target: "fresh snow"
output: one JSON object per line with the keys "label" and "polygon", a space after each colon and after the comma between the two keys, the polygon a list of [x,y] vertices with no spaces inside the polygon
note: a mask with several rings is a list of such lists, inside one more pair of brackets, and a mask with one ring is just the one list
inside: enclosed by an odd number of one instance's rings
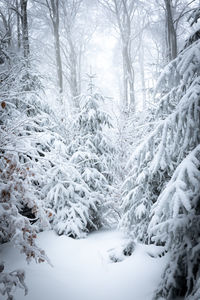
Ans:
{"label": "fresh snow", "polygon": [[46,299],[51,300],[151,300],[154,289],[158,286],[161,274],[167,262],[167,255],[160,257],[157,255],[161,252],[162,248],[151,245],[147,246],[145,245],[137,244],[132,256],[127,257],[121,262],[114,263],[109,260],[109,250],[114,248],[118,249],[124,243],[124,239],[122,233],[115,231],[100,231],[89,234],[88,238],[76,240],[65,236],[58,236],[52,231],[48,231],[39,234],[37,241],[40,247],[44,249],[52,263],[53,267],[45,263],[37,264],[33,263],[27,264],[23,255],[9,243],[0,246],[0,257],[5,263],[5,267],[6,271],[11,271],[15,269],[25,269],[26,275],[25,281],[29,290],[27,296],[24,296],[22,290],[17,289],[14,295],[16,300],[42,300]]}

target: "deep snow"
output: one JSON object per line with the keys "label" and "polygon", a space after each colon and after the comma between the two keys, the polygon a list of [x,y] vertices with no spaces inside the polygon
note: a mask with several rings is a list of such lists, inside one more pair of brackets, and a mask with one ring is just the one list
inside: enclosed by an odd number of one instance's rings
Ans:
{"label": "deep snow", "polygon": [[86,239],[75,240],[65,236],[57,236],[53,231],[49,231],[38,234],[38,244],[45,250],[53,265],[52,267],[45,263],[40,264],[30,263],[28,266],[25,261],[25,257],[15,248],[10,243],[0,246],[0,253],[1,258],[5,263],[6,271],[10,271],[17,268],[24,268],[26,273],[26,283],[29,289],[28,295],[24,296],[22,290],[16,290],[15,295],[15,300],[47,300],[123,300],[151,300],[153,291],[159,282],[160,277],[167,260],[167,256],[154,258],[150,256],[160,250],[158,247],[152,246],[137,245],[133,254],[121,262],[115,263],[110,262],[107,250],[114,248],[119,248],[119,245],[123,243],[123,238],[122,234],[116,231],[101,231],[90,234]]}

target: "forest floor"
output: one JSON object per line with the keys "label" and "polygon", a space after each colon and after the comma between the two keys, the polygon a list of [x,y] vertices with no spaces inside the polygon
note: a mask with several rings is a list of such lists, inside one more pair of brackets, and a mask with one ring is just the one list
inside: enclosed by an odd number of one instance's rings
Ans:
{"label": "forest floor", "polygon": [[[25,269],[26,275],[26,283],[29,289],[27,297],[23,295],[23,290],[16,290],[14,295],[16,300],[47,300],[146,300],[151,300],[153,292],[159,282],[161,274],[168,258],[167,255],[160,258],[157,254],[161,249],[152,245],[148,246],[137,244],[132,255],[127,257],[123,256],[124,260],[116,263],[110,262],[108,249],[117,248],[119,253],[120,246],[124,243],[123,235],[116,231],[101,231],[90,234],[85,239],[77,240],[64,236],[58,236],[52,231],[39,233],[38,240],[38,244],[45,250],[53,265],[52,267],[45,263],[37,264],[33,262],[27,265],[24,257],[16,248],[12,247],[11,243],[0,246],[0,257],[5,263],[6,271],[10,271],[18,268]],[[156,258],[151,256],[157,256]]]}

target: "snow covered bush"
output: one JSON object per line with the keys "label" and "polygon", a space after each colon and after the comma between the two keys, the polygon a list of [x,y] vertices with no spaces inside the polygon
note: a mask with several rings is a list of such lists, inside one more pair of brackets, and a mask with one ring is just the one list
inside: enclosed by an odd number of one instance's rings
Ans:
{"label": "snow covered bush", "polygon": [[[38,79],[30,67],[28,70],[29,80],[27,78],[27,70],[23,60],[16,59],[15,63],[12,68],[5,69],[1,77],[2,82],[0,90],[0,197],[0,244],[10,242],[10,246],[16,246],[20,249],[21,253],[25,254],[28,262],[32,259],[39,263],[46,261],[50,263],[48,258],[43,250],[38,247],[36,241],[38,231],[49,227],[49,217],[51,212],[45,205],[42,188],[46,183],[46,171],[52,166],[51,159],[52,142],[59,139],[55,129],[56,125],[52,118],[52,114],[46,102],[41,97],[41,91]],[[23,283],[23,273],[14,271],[9,274],[2,273],[1,278],[4,285],[3,293],[10,293],[13,285],[19,286],[18,281]]]}
{"label": "snow covered bush", "polygon": [[[0,91],[0,95],[2,100],[0,108],[1,112],[0,123],[0,131],[1,135],[0,144],[0,154],[1,158],[0,165],[1,169],[0,176],[3,190],[8,190],[13,200],[11,200],[17,207],[18,210],[22,215],[24,210],[29,211],[38,221],[38,226],[42,228],[49,225],[44,210],[40,189],[44,181],[45,168],[49,168],[49,162],[44,159],[44,152],[47,151],[43,136],[49,132],[46,125],[50,125],[49,115],[46,113],[47,109],[40,98],[37,90],[33,90],[25,91],[21,82],[21,63],[19,63],[18,69],[13,68],[12,72],[9,73],[7,79],[3,81],[3,85]],[[18,77],[14,78],[14,73],[18,70]],[[22,74],[24,68],[22,66]]]}
{"label": "snow covered bush", "polygon": [[127,258],[128,257],[132,255],[135,249],[135,244],[133,240],[132,239],[130,240],[124,240],[123,244],[116,248],[113,248],[108,250],[109,260],[112,262],[120,262]]}
{"label": "snow covered bush", "polygon": [[25,290],[25,295],[27,295],[28,290],[26,285],[24,281],[25,274],[23,270],[15,270],[9,273],[4,272],[4,264],[2,263],[0,263],[0,286],[4,285],[0,289],[0,294],[4,296],[5,295],[7,296],[7,300],[11,300],[13,299],[13,295],[12,294],[16,288],[17,287]]}
{"label": "snow covered bush", "polygon": [[43,222],[43,211],[38,202],[35,195],[33,190],[29,181],[29,176],[26,174],[29,172],[28,167],[22,168],[20,164],[16,164],[12,161],[4,156],[0,160],[0,192],[1,196],[0,201],[0,243],[3,243],[11,241],[17,246],[20,247],[21,252],[25,254],[28,261],[30,261],[33,257],[37,262],[41,262],[45,260],[48,260],[43,250],[37,247],[35,242],[37,227],[30,224],[30,222],[28,218],[20,214],[21,208],[25,205],[31,208],[37,217]]}

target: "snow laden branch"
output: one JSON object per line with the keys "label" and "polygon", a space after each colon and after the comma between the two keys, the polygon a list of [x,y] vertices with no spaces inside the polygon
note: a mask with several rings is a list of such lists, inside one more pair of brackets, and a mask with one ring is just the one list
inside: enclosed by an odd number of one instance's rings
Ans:
{"label": "snow laden branch", "polygon": [[7,296],[7,300],[11,300],[13,299],[13,295],[12,294],[16,288],[19,288],[24,289],[25,295],[27,295],[28,291],[28,289],[24,281],[25,275],[24,271],[19,269],[8,273],[6,272],[4,272],[4,264],[2,263],[0,263],[0,286],[4,285],[2,286],[4,287],[0,287],[0,294],[4,296],[5,295]]}
{"label": "snow laden branch", "polygon": [[[200,187],[200,145],[198,145],[180,164],[175,171],[171,179],[168,183],[163,191],[158,198],[152,209],[152,217],[148,229],[149,235],[156,244],[164,244],[167,251],[170,251],[170,259],[165,271],[164,279],[161,284],[157,292],[168,299],[173,299],[177,294],[177,290],[181,290],[180,285],[185,288],[187,294],[189,294],[194,286],[196,281],[199,280],[200,273],[197,267],[199,263],[200,255],[200,216],[199,203],[200,199],[199,195]],[[191,299],[198,299],[196,298],[188,298]]]}

